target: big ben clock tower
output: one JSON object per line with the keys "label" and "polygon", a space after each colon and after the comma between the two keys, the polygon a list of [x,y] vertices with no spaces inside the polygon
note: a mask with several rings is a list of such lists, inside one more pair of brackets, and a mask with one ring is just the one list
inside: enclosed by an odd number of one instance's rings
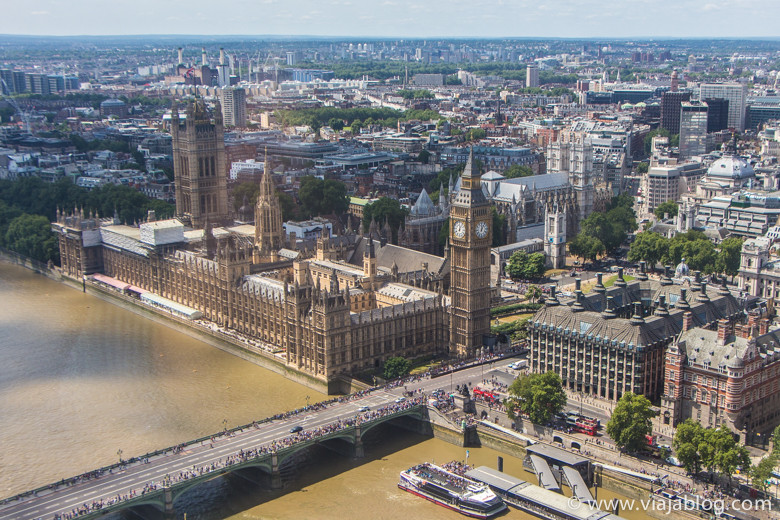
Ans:
{"label": "big ben clock tower", "polygon": [[491,208],[482,191],[479,173],[473,174],[473,152],[470,152],[461,180],[460,189],[452,204],[450,212],[450,254],[451,274],[450,293],[451,297],[450,344],[450,351],[461,357],[473,357],[483,345],[483,336],[490,333],[490,248],[492,241],[492,215]]}

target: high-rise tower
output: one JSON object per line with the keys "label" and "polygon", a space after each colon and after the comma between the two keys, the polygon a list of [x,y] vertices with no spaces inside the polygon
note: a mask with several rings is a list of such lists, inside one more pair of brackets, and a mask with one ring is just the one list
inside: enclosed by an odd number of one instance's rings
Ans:
{"label": "high-rise tower", "polygon": [[482,191],[479,172],[473,173],[473,152],[470,154],[461,178],[461,187],[450,208],[451,319],[450,350],[460,357],[471,357],[483,346],[483,337],[490,332],[490,248],[492,241],[492,214],[490,206]]}
{"label": "high-rise tower", "polygon": [[199,229],[205,227],[206,220],[217,226],[225,224],[228,218],[227,203],[227,180],[225,172],[224,134],[221,108],[218,102],[212,120],[202,100],[198,98],[187,107],[185,120],[181,121],[176,106],[172,111],[171,129],[173,144],[174,175],[177,217]]}
{"label": "high-rise tower", "polygon": [[272,169],[266,154],[264,165],[264,170],[257,201],[255,208],[255,246],[260,256],[273,256],[282,246],[282,237],[283,233],[282,222],[282,214],[272,176]]}

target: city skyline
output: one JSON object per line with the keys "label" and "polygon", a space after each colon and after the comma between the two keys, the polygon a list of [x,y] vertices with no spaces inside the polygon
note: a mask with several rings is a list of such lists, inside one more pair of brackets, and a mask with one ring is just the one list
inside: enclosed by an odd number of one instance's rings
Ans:
{"label": "city skyline", "polygon": [[200,0],[155,2],[150,0],[120,1],[109,6],[93,0],[84,0],[66,4],[57,0],[42,0],[33,6],[22,3],[6,6],[7,19],[15,22],[4,30],[5,34],[66,36],[174,34],[365,37],[414,38],[501,38],[518,37],[541,38],[779,38],[772,22],[780,17],[780,5],[754,0],[713,0],[702,2],[695,0],[663,0],[650,4],[633,0],[595,4],[579,0],[560,0],[553,5],[521,0],[516,1],[460,0],[424,2],[404,0],[386,0],[375,2],[358,2],[351,0],[337,0],[324,3],[311,0],[262,0],[259,4],[245,0],[228,0],[220,4],[219,17],[213,11],[213,4]]}

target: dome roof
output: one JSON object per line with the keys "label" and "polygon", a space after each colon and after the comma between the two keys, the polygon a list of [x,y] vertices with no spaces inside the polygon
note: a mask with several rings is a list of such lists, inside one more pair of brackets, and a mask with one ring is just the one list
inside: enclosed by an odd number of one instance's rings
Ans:
{"label": "dome roof", "polygon": [[675,272],[676,277],[679,277],[688,276],[690,271],[689,268],[685,262],[685,258],[682,258],[680,263],[677,266]]}
{"label": "dome roof", "polygon": [[755,176],[753,168],[743,159],[737,156],[727,156],[721,158],[716,161],[709,167],[707,176],[711,177],[715,177],[737,179],[741,179]]}

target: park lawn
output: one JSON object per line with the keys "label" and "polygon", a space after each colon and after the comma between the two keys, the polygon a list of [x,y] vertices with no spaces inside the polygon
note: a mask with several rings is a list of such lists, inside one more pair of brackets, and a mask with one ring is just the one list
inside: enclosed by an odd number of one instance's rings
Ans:
{"label": "park lawn", "polygon": [[[593,291],[595,287],[596,283],[595,278],[594,280],[583,284],[582,287],[583,294],[587,294]],[[603,285],[607,288],[612,287],[617,279],[617,274],[615,274],[610,276],[603,279]],[[636,278],[629,275],[624,274],[623,278],[628,283]]]}
{"label": "park lawn", "polygon": [[569,272],[569,270],[567,269],[550,269],[546,271],[545,270],[544,276],[548,278],[554,276]]}
{"label": "park lawn", "polygon": [[501,324],[505,323],[509,323],[535,315],[532,313],[519,313],[515,314],[504,316],[497,318],[498,322]]}
{"label": "park lawn", "polygon": [[[615,282],[617,279],[617,275],[613,275],[615,276],[611,276],[603,282],[604,286],[608,288],[609,287],[613,286]],[[629,275],[624,274],[623,278],[625,282],[629,282],[635,279],[636,278]]]}

